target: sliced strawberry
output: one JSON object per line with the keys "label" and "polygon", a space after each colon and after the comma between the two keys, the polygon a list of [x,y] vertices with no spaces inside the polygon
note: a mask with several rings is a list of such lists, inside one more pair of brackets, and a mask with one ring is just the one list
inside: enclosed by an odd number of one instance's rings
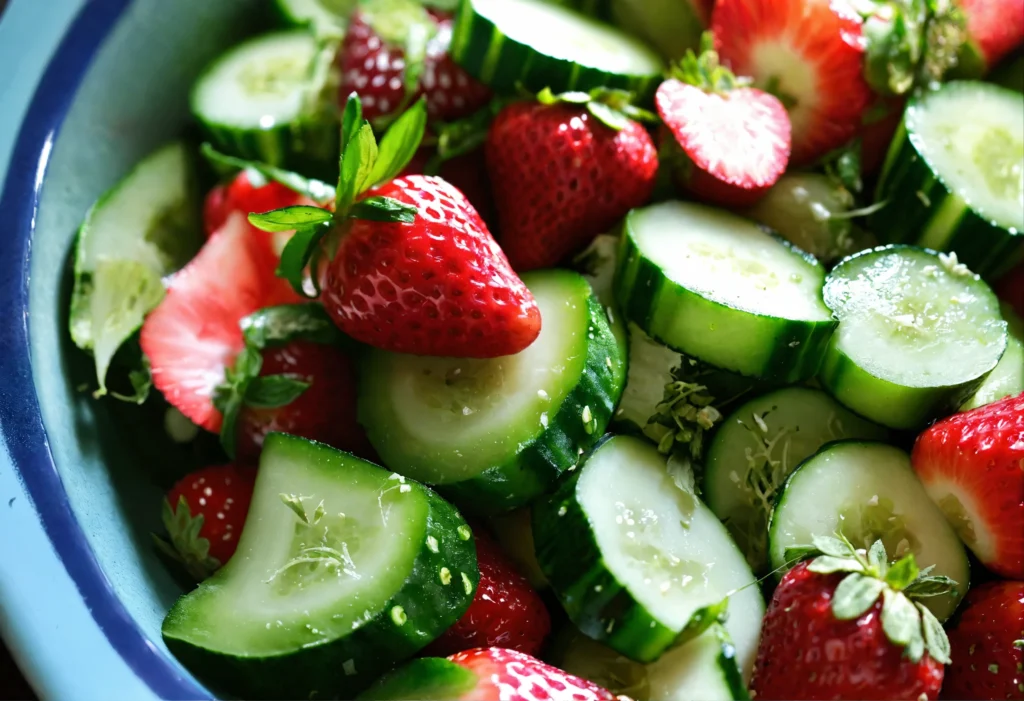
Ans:
{"label": "sliced strawberry", "polygon": [[794,165],[806,165],[848,142],[858,131],[872,95],[864,76],[864,44],[861,28],[861,17],[846,3],[836,0],[718,0],[712,16],[715,46],[723,62],[738,75],[753,76],[756,86],[779,96],[788,109],[792,125],[792,161]]}
{"label": "sliced strawberry", "polygon": [[878,172],[882,168],[895,135],[901,123],[906,102],[903,98],[893,98],[887,99],[877,98],[874,105],[870,108],[869,112],[877,112],[876,118],[863,125],[860,133],[861,143],[861,170],[864,175],[872,175]]}
{"label": "sliced strawberry", "polygon": [[424,650],[427,655],[444,656],[474,648],[499,646],[531,655],[539,653],[550,631],[550,616],[543,602],[524,576],[520,574],[497,545],[488,538],[477,534],[476,541],[480,579],[472,605],[459,621]]}
{"label": "sliced strawberry", "polygon": [[967,51],[975,55],[969,58],[962,56],[968,63],[981,62],[976,72],[983,74],[995,66],[1016,48],[1024,43],[1024,9],[1019,0],[958,0],[967,20],[967,29],[969,37]]}
{"label": "sliced strawberry", "polygon": [[208,237],[223,226],[231,212],[240,212],[245,215],[254,212],[265,212],[284,207],[300,204],[316,204],[274,180],[255,185],[253,175],[243,170],[226,184],[215,187],[207,196],[204,209],[204,225]]}
{"label": "sliced strawberry", "polygon": [[342,330],[359,341],[390,351],[431,355],[487,358],[519,353],[540,335],[541,317],[532,295],[515,273],[475,210],[460,192],[441,179],[416,175],[398,179],[367,192],[368,197],[385,198],[417,208],[414,223],[349,220],[343,229],[337,255],[322,269],[321,282],[324,306]]}
{"label": "sliced strawberry", "polygon": [[285,282],[275,277],[277,258],[265,235],[248,224],[242,214],[230,214],[226,224],[212,236],[188,266],[174,276],[164,300],[147,318],[141,330],[140,345],[150,363],[154,384],[170,403],[196,424],[215,432],[221,428],[222,416],[213,406],[214,391],[225,379],[225,370],[244,346],[240,320],[261,307],[297,302],[299,298]]}
{"label": "sliced strawberry", "polygon": [[955,415],[937,423],[919,436],[912,452],[912,464],[928,493],[942,510],[961,538],[987,568],[1005,577],[1024,579],[1024,444],[1024,394]]}
{"label": "sliced strawberry", "polygon": [[622,128],[617,130],[596,118],[586,105],[557,102],[551,104],[523,102],[506,107],[495,119],[487,136],[486,159],[499,216],[502,247],[517,272],[555,266],[583,249],[597,236],[617,224],[630,209],[643,205],[651,196],[657,172],[657,152],[648,132],[637,121],[623,117]]}
{"label": "sliced strawberry", "polygon": [[991,582],[970,590],[961,606],[956,618],[948,628],[952,662],[947,669],[940,698],[961,701],[985,700],[998,701],[1024,698],[1024,582]]}
{"label": "sliced strawberry", "polygon": [[546,664],[531,656],[511,650],[499,648],[481,648],[458,653],[448,658],[419,658],[381,679],[360,698],[395,701],[422,698],[449,699],[455,701],[615,701],[616,697],[604,688]]}
{"label": "sliced strawberry", "polygon": [[365,457],[373,457],[374,453],[356,417],[356,384],[355,365],[349,354],[336,346],[298,340],[281,346],[266,348],[262,353],[261,377],[278,376],[300,380],[311,385],[297,399],[279,408],[259,408],[245,405],[239,413],[237,433],[237,460],[252,465],[257,462],[266,435],[272,432],[283,432],[328,444],[339,449]]}
{"label": "sliced strawberry", "polygon": [[660,86],[656,98],[658,111],[668,130],[667,145],[675,147],[683,161],[675,170],[679,186],[707,202],[734,207],[751,206],[775,184],[785,171],[789,160],[791,145],[790,121],[784,106],[775,96],[753,88],[736,88],[722,92],[712,92],[671,78]]}
{"label": "sliced strawberry", "polygon": [[248,512],[256,476],[255,468],[230,465],[206,467],[181,479],[167,494],[163,507],[163,522],[171,541],[170,545],[158,538],[157,543],[169,555],[183,564],[192,576],[199,580],[204,579],[229,560],[234,553]]}
{"label": "sliced strawberry", "polygon": [[453,20],[450,14],[434,10],[426,11],[414,3],[373,0],[366,3],[353,15],[338,59],[342,77],[341,94],[343,101],[354,91],[361,96],[365,117],[372,120],[390,116],[407,102],[406,89],[407,58],[405,48],[411,31],[431,36],[425,48],[416,95],[426,96],[428,111],[432,119],[447,121],[467,116],[487,104],[491,97],[490,91],[451,60],[448,50],[451,41]]}

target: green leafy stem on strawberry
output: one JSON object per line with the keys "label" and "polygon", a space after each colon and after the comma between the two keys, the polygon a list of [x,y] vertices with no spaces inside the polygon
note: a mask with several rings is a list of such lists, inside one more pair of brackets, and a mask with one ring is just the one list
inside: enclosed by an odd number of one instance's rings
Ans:
{"label": "green leafy stem on strawberry", "polygon": [[905,657],[914,662],[920,661],[926,651],[937,663],[950,664],[950,646],[942,624],[920,600],[946,594],[956,589],[957,583],[948,577],[930,575],[933,566],[920,570],[912,553],[890,565],[882,540],[875,541],[867,551],[857,549],[849,540],[840,534],[836,537],[814,536],[811,545],[786,549],[786,559],[789,564],[812,557],[807,569],[818,574],[847,573],[836,588],[831,601],[831,612],[837,620],[855,620],[867,612],[882,595],[881,621],[883,629],[890,642],[903,648]]}
{"label": "green leafy stem on strawberry", "polygon": [[233,367],[226,370],[224,383],[217,387],[213,404],[223,415],[220,441],[226,453],[234,459],[237,446],[236,436],[239,414],[243,406],[265,409],[273,409],[289,405],[311,386],[308,382],[284,375],[260,376],[263,361],[261,352],[271,344],[284,344],[296,340],[304,340],[327,345],[343,346],[350,341],[333,323],[320,304],[311,303],[264,308],[241,320],[245,347],[235,360]]}
{"label": "green leafy stem on strawberry", "polygon": [[345,219],[363,219],[372,221],[413,223],[417,214],[415,207],[388,197],[358,198],[375,186],[391,180],[401,173],[414,156],[424,136],[427,118],[425,102],[422,98],[394,122],[378,145],[369,122],[363,119],[360,99],[354,92],[348,99],[342,118],[342,150],[339,181],[336,192],[334,211],[302,205],[261,213],[249,214],[249,222],[267,232],[296,231],[282,253],[278,274],[286,279],[300,295],[313,298],[319,295],[319,284],[315,274],[309,277],[314,294],[309,294],[306,285],[307,266],[315,271],[324,239],[330,234],[339,232]]}

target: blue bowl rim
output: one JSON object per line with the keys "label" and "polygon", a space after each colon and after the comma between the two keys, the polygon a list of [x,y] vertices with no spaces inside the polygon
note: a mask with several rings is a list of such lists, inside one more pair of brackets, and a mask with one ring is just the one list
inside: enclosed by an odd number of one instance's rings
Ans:
{"label": "blue bowl rim", "polygon": [[34,94],[16,139],[0,204],[9,225],[7,255],[0,257],[0,377],[6,384],[4,401],[0,401],[0,433],[16,472],[35,507],[52,546],[107,640],[133,672],[160,698],[210,699],[209,692],[196,684],[150,640],[121,603],[98,562],[74,514],[51,453],[32,376],[28,320],[30,259],[37,212],[53,144],[92,60],[133,0],[88,0],[76,16],[53,55]]}

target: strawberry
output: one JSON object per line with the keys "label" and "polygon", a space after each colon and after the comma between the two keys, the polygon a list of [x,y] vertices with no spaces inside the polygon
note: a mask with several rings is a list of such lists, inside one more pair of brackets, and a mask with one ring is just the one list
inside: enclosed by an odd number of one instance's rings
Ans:
{"label": "strawberry", "polygon": [[657,171],[657,151],[646,129],[628,115],[640,117],[644,113],[627,105],[624,94],[616,92],[574,93],[555,97],[545,90],[536,102],[516,102],[501,111],[491,126],[486,143],[486,157],[499,217],[502,247],[517,271],[555,266],[585,248],[593,238],[617,224],[630,209],[643,205],[652,195]]}
{"label": "strawberry", "polygon": [[261,307],[298,301],[298,296],[273,274],[278,261],[266,237],[249,225],[241,214],[234,213],[207,242],[196,257],[173,278],[163,301],[146,319],[140,334],[140,345],[151,366],[154,384],[171,404],[192,421],[210,431],[219,431],[223,419],[212,403],[215,390],[225,380],[225,370],[245,346],[240,321]]}
{"label": "strawberry", "polygon": [[701,199],[725,206],[750,207],[774,185],[786,170],[791,150],[791,125],[785,107],[775,96],[754,88],[743,87],[729,71],[719,66],[710,35],[706,35],[705,46],[699,58],[691,50],[674,72],[675,77],[663,82],[656,94],[657,110],[667,129],[663,139],[663,154],[668,152],[678,186]]}
{"label": "strawberry", "polygon": [[388,351],[433,355],[486,358],[519,353],[532,343],[540,333],[540,312],[530,292],[514,272],[476,211],[461,193],[441,179],[416,175],[391,180],[409,164],[425,131],[426,109],[422,100],[395,122],[377,148],[370,125],[362,119],[359,97],[353,95],[346,107],[343,130],[345,143],[335,213],[308,207],[294,207],[249,217],[253,223],[267,230],[299,229],[282,254],[281,271],[297,290],[304,290],[306,266],[310,259],[326,310],[343,331],[356,340]]}
{"label": "strawberry", "polygon": [[[425,95],[429,116],[435,120],[451,120],[461,118],[483,107],[491,98],[491,92],[451,60],[448,51],[452,34],[453,17],[446,12],[425,9],[413,0],[372,0],[364,3],[353,15],[338,58],[341,74],[341,95],[345,98],[354,91],[361,97],[365,116],[371,120],[390,117],[404,105],[410,96]],[[410,69],[419,75],[409,90]]]}
{"label": "strawberry", "polygon": [[979,77],[986,73],[1016,48],[1024,43],[1024,13],[1019,0],[957,0],[966,18],[968,39],[961,52],[960,57],[964,73],[973,77]]}
{"label": "strawberry", "polygon": [[858,551],[845,539],[814,537],[815,550],[825,554],[796,566],[785,575],[773,595],[762,625],[762,634],[751,682],[751,696],[760,700],[801,699],[937,699],[943,678],[943,664],[949,663],[949,644],[939,622],[918,599],[943,591],[954,583],[919,572],[912,554],[890,566],[881,540],[873,544],[869,552]]}
{"label": "strawberry", "polygon": [[876,118],[870,122],[866,121],[862,127],[859,135],[861,140],[861,170],[864,175],[873,175],[879,171],[884,163],[894,137],[902,121],[905,105],[905,100],[897,98],[884,99],[878,98],[871,110],[876,114]]}
{"label": "strawberry", "polygon": [[531,655],[538,654],[551,629],[550,616],[543,602],[524,576],[520,574],[502,551],[488,537],[477,535],[476,542],[480,579],[472,604],[460,620],[425,649],[427,655],[443,656],[474,648],[499,646]]}
{"label": "strawberry", "polygon": [[259,311],[241,321],[246,348],[227,372],[227,381],[217,388],[214,404],[225,416],[221,438],[226,450],[241,462],[254,464],[258,459],[265,436],[271,432],[282,432],[325,443],[340,449],[367,457],[375,457],[363,430],[356,420],[356,388],[355,365],[350,353],[351,342],[338,331],[320,304],[274,306]]}
{"label": "strawberry", "polygon": [[493,647],[476,649],[458,653],[447,658],[420,658],[389,674],[360,696],[361,699],[396,700],[427,698],[474,701],[615,701],[616,697],[604,688],[546,664],[531,656],[517,651]]}
{"label": "strawberry", "polygon": [[911,456],[913,466],[929,495],[939,506],[962,539],[984,565],[1001,576],[1024,580],[1024,429],[1024,394],[952,416],[935,424],[918,437]]}
{"label": "strawberry", "polygon": [[204,227],[208,237],[221,228],[231,213],[240,212],[246,215],[252,212],[263,212],[298,204],[314,204],[313,202],[278,182],[265,180],[256,171],[242,170],[228,183],[215,187],[207,196],[204,207]]}
{"label": "strawberry", "polygon": [[233,556],[248,512],[256,476],[255,468],[229,464],[203,468],[184,477],[167,493],[163,506],[163,522],[171,541],[170,545],[157,537],[156,542],[162,551],[183,564],[191,575],[198,581],[205,579]]}
{"label": "strawberry", "polygon": [[948,628],[953,661],[946,671],[941,698],[955,700],[995,700],[1024,698],[1024,582],[991,582],[976,588],[972,588],[966,597],[956,618]]}
{"label": "strawberry", "polygon": [[1024,263],[1021,263],[1003,277],[996,285],[996,291],[1000,298],[1010,305],[1014,311],[1019,316],[1024,317]]}
{"label": "strawberry", "polygon": [[850,140],[860,129],[862,118],[873,96],[864,76],[865,43],[861,31],[861,17],[846,4],[835,0],[718,0],[712,15],[715,46],[723,62],[738,75],[752,76],[756,86],[777,95],[788,108],[792,127],[792,163],[806,166]]}

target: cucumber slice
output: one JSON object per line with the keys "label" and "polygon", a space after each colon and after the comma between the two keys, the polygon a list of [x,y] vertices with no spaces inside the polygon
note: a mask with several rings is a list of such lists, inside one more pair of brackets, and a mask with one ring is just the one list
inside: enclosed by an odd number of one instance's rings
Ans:
{"label": "cucumber slice", "polygon": [[617,265],[617,255],[620,239],[618,235],[608,234],[601,234],[594,239],[588,248],[578,255],[573,261],[574,269],[578,270],[589,282],[599,300],[606,306],[611,306],[615,305],[614,294],[614,278]]}
{"label": "cucumber slice", "polygon": [[830,263],[873,245],[871,236],[855,227],[850,213],[856,204],[851,193],[825,174],[796,172],[784,175],[755,206],[745,211],[745,215],[771,229],[802,250],[808,252],[824,263]]}
{"label": "cucumber slice", "polygon": [[736,642],[741,667],[748,672],[755,653],[764,604],[747,563],[713,513],[669,474],[665,458],[646,442],[629,436],[614,436],[600,444],[556,494],[534,505],[534,535],[538,561],[570,619],[587,635],[640,662],[653,662],[669,649],[697,611],[730,596],[728,627]]}
{"label": "cucumber slice", "polygon": [[753,377],[789,382],[804,380],[816,374],[835,323],[820,294],[825,272],[815,260],[769,234],[750,221],[726,212],[686,202],[667,202],[631,212],[626,219],[616,289],[622,312],[655,340],[720,368]]}
{"label": "cucumber slice", "polygon": [[70,333],[77,347],[93,353],[100,395],[105,394],[108,369],[116,352],[141,326],[147,313],[157,306],[164,297],[163,277],[177,270],[192,258],[202,242],[199,200],[190,150],[183,144],[176,141],[161,148],[144,159],[119,183],[100,198],[88,212],[78,234],[75,257],[75,279],[70,312]]}
{"label": "cucumber slice", "polygon": [[959,260],[981,276],[994,280],[1024,256],[1024,128],[1024,101],[1018,93],[982,82],[952,82],[912,100],[892,145],[878,187],[876,199],[888,204],[870,218],[870,227],[885,241],[911,243],[936,250],[957,252]]}
{"label": "cucumber slice", "polygon": [[777,494],[789,476],[803,460],[816,452],[826,443],[841,439],[857,438],[883,440],[887,434],[886,430],[851,413],[822,391],[803,387],[794,387],[779,390],[746,402],[724,421],[712,440],[705,465],[703,495],[708,506],[723,522],[757,574],[768,570],[768,522]]}
{"label": "cucumber slice", "polygon": [[218,149],[231,155],[298,170],[309,164],[338,160],[338,128],[335,120],[328,117],[318,102],[316,72],[321,49],[316,39],[307,31],[286,31],[268,34],[246,41],[218,58],[197,81],[192,91],[190,108]]}
{"label": "cucumber slice", "polygon": [[699,53],[700,37],[706,26],[703,9],[699,7],[700,0],[578,0],[577,6],[605,19],[628,33],[641,39],[654,48],[665,58],[671,61],[681,60],[689,49]]}
{"label": "cucumber slice", "polygon": [[831,272],[825,286],[825,300],[840,321],[819,376],[822,385],[845,406],[877,423],[897,429],[918,429],[931,420],[952,413],[975,392],[1003,355],[1007,342],[1006,324],[1001,317],[997,298],[985,283],[951,257],[908,246],[887,246],[867,251],[847,259]]}
{"label": "cucumber slice", "polygon": [[1010,306],[1004,303],[1001,307],[1002,316],[1008,323],[1008,341],[1006,350],[995,369],[990,373],[972,397],[959,408],[962,412],[992,403],[1009,396],[1017,395],[1024,391],[1024,321],[1017,317]]}
{"label": "cucumber slice", "polygon": [[294,27],[310,27],[319,35],[323,36],[342,37],[347,27],[347,21],[359,0],[274,0],[275,6],[279,15],[287,25]]}
{"label": "cucumber slice", "polygon": [[695,639],[667,652],[655,663],[648,665],[637,663],[572,629],[556,658],[555,665],[570,673],[596,683],[618,695],[639,701],[722,701],[747,700],[749,696],[735,659],[735,650],[723,626],[716,623]]}
{"label": "cucumber slice", "polygon": [[931,500],[914,473],[908,455],[897,448],[879,443],[849,441],[830,444],[802,464],[787,482],[774,511],[770,526],[770,551],[772,566],[781,574],[791,564],[786,561],[786,548],[810,544],[813,535],[830,536],[841,532],[857,547],[868,548],[877,539],[881,539],[894,560],[912,551],[920,568],[935,566],[933,574],[948,576],[958,583],[957,592],[928,599],[926,604],[941,621],[950,616],[969,587],[969,565],[963,545],[936,505]]}
{"label": "cucumber slice", "polygon": [[455,22],[450,52],[452,59],[475,77],[499,91],[515,91],[520,84],[534,93],[548,87],[556,93],[568,91],[586,91],[600,87],[625,89],[645,98],[652,96],[660,81],[664,65],[658,56],[639,41],[610,26],[567,8],[541,0],[462,0]]}
{"label": "cucumber slice", "polygon": [[245,698],[308,698],[357,693],[394,664],[410,657],[459,619],[471,603],[479,577],[470,529],[456,511],[429,489],[327,446],[282,434],[272,434],[266,438],[250,512],[235,555],[221,570],[175,604],[163,622],[163,637],[171,651],[194,672]]}
{"label": "cucumber slice", "polygon": [[546,271],[523,276],[544,317],[541,334],[530,347],[518,355],[488,360],[433,358],[371,351],[365,363],[359,401],[359,417],[383,462],[396,471],[438,487],[473,511],[492,513],[519,508],[547,490],[559,475],[576,464],[580,454],[601,438],[624,385],[625,359],[609,326],[607,316],[585,279],[569,271]]}

